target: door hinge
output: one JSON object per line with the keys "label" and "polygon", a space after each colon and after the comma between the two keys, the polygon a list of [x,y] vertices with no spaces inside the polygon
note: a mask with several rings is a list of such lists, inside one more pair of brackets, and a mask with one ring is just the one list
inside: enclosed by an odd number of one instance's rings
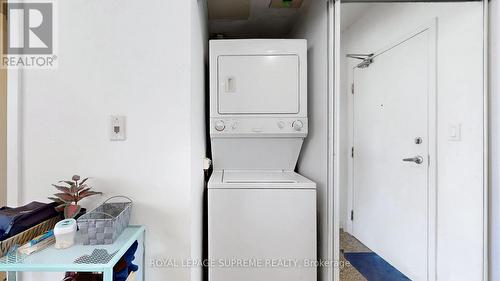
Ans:
{"label": "door hinge", "polygon": [[354,212],[355,211],[351,210],[350,217],[351,221],[353,221],[354,217]]}
{"label": "door hinge", "polygon": [[354,158],[354,147],[352,147],[351,150],[351,158]]}
{"label": "door hinge", "polygon": [[351,94],[354,94],[354,83],[352,83],[351,86]]}

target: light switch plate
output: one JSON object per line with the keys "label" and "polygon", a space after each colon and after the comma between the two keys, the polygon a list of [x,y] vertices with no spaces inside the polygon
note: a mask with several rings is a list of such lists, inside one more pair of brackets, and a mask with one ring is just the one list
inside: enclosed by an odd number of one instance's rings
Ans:
{"label": "light switch plate", "polygon": [[455,125],[450,125],[449,128],[448,137],[449,141],[461,141],[461,124],[457,124]]}
{"label": "light switch plate", "polygon": [[126,140],[126,122],[125,124],[126,119],[125,116],[119,116],[114,115],[110,116],[110,125],[109,129],[110,133],[110,140],[113,141],[122,141]]}

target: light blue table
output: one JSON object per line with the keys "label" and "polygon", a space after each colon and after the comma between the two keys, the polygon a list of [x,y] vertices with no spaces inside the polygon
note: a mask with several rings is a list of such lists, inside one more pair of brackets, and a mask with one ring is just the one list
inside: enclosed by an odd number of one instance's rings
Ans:
{"label": "light blue table", "polygon": [[[0,272],[9,272],[8,277],[8,281],[14,281],[16,277],[16,272],[103,272],[103,281],[112,281],[113,277],[113,267],[136,240],[139,244],[135,257],[134,264],[138,264],[139,268],[136,277],[136,281],[144,281],[144,268],[145,262],[144,257],[145,230],[143,226],[128,226],[122,233],[113,244],[107,245],[86,246],[81,244],[78,234],[77,235],[77,243],[70,248],[62,250],[56,249],[52,246],[39,252],[28,256],[14,255],[0,259]],[[116,253],[112,259],[107,263],[85,264],[79,264],[73,263],[76,259],[84,255],[91,255],[94,249],[103,249],[107,250],[109,254]]]}

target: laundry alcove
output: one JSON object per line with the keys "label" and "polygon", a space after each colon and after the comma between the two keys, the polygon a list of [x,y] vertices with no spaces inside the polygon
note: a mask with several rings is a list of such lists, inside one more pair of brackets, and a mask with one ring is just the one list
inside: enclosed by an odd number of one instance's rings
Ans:
{"label": "laundry alcove", "polygon": [[[315,182],[317,186],[317,255],[319,260],[330,260],[327,256],[328,239],[327,222],[327,140],[327,127],[328,71],[328,1],[314,0],[272,1],[264,0],[232,1],[208,0],[208,36],[210,40],[236,39],[307,39],[307,100],[308,134],[304,141],[297,164],[294,170],[300,174]],[[328,268],[318,267],[319,280],[327,280]],[[284,100],[282,110],[291,110]],[[206,123],[209,128],[213,125]],[[214,157],[212,147],[212,158]]]}

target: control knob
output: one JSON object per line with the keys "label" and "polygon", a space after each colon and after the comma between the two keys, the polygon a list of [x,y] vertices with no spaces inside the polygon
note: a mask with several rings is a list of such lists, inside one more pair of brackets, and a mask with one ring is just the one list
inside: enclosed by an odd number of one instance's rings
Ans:
{"label": "control knob", "polygon": [[302,121],[298,120],[297,120],[292,123],[292,127],[297,131],[300,131],[303,127],[304,125]]}
{"label": "control knob", "polygon": [[225,125],[224,121],[220,120],[218,121],[216,121],[215,125],[215,129],[218,131],[223,131],[225,129]]}

